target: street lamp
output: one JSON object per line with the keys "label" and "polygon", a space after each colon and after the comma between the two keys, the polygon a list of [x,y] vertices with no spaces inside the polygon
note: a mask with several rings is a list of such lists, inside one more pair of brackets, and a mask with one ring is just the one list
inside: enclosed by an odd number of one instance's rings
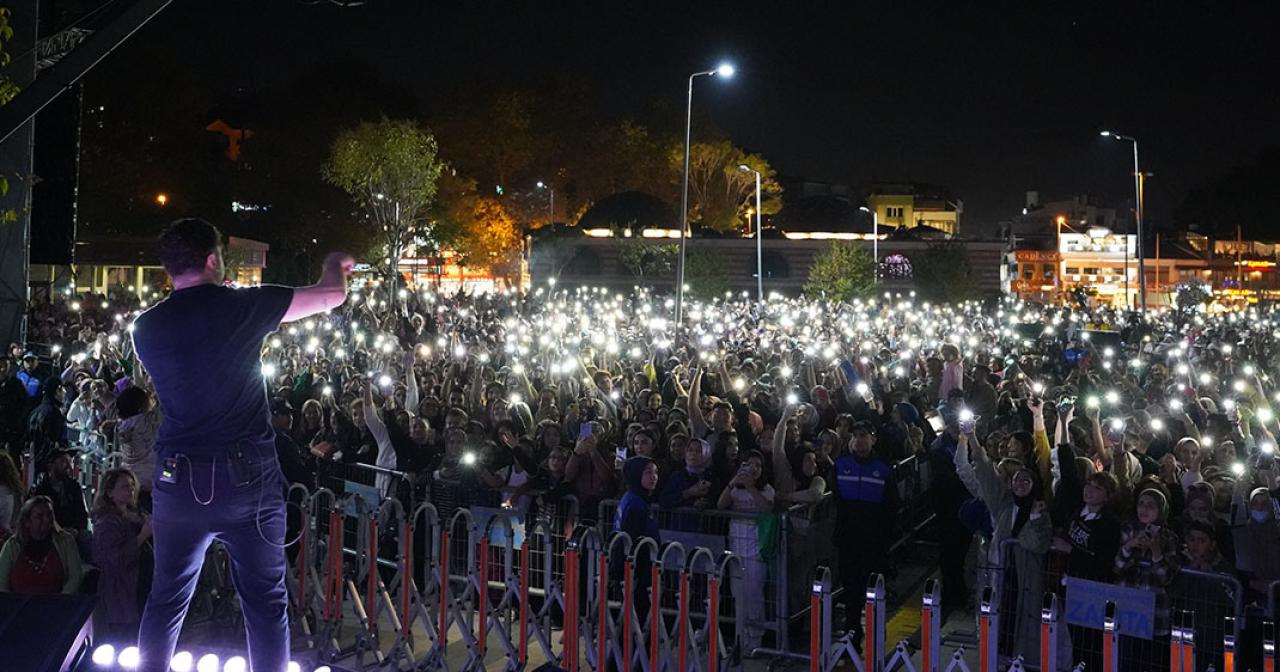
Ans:
{"label": "street lamp", "polygon": [[874,284],[878,286],[879,269],[878,264],[878,212],[865,206],[860,206],[859,209],[864,212],[868,212],[872,214],[873,218],[873,240]]}
{"label": "street lamp", "polygon": [[1133,147],[1135,202],[1136,248],[1138,263],[1140,298],[1140,311],[1145,313],[1147,305],[1147,299],[1143,234],[1143,211],[1144,207],[1141,182],[1142,178],[1139,165],[1138,142],[1134,137],[1117,134],[1110,131],[1106,130],[1100,132],[1101,137],[1108,137],[1117,141],[1130,142]]}
{"label": "street lamp", "polygon": [[742,163],[738,169],[753,173],[755,181],[755,199],[757,258],[757,287],[758,303],[762,306],[764,300],[762,278],[762,241],[761,174],[758,170]]}
{"label": "street lamp", "polygon": [[552,186],[539,180],[536,185],[538,189],[546,189],[549,194],[549,219],[548,224],[554,223],[554,190]]}
{"label": "street lamp", "polygon": [[734,76],[735,70],[731,64],[723,63],[714,70],[695,72],[689,76],[688,81],[686,120],[686,128],[683,151],[683,163],[679,257],[678,262],[676,312],[677,331],[682,327],[684,287],[688,221],[688,195],[693,84],[695,79],[700,76],[717,76],[728,78]]}

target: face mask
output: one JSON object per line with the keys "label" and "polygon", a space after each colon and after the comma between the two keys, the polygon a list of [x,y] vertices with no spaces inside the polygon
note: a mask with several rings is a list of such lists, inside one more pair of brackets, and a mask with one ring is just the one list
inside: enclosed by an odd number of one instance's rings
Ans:
{"label": "face mask", "polygon": [[1250,513],[1252,518],[1255,522],[1262,523],[1267,522],[1269,518],[1269,512],[1265,511],[1251,511]]}

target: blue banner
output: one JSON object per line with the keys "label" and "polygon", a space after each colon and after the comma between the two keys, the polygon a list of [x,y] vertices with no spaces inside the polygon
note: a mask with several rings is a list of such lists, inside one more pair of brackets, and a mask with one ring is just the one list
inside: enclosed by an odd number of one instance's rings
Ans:
{"label": "blue banner", "polygon": [[1116,621],[1119,634],[1148,640],[1153,638],[1155,621],[1155,593],[1147,589],[1127,587],[1070,577],[1066,577],[1066,619],[1069,624],[1102,630],[1105,616],[1105,608],[1108,601],[1116,603]]}

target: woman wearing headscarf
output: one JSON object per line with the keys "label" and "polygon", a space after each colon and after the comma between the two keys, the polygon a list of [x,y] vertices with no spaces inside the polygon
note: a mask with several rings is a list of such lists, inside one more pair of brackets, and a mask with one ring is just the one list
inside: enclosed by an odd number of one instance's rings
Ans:
{"label": "woman wearing headscarf", "polygon": [[[657,464],[650,458],[642,456],[630,457],[624,464],[622,471],[626,490],[615,513],[614,532],[626,533],[631,539],[633,548],[644,539],[651,539],[660,546],[661,542],[656,521],[653,515],[652,505],[658,482]],[[636,617],[643,623],[648,613],[651,573],[648,568],[658,558],[652,558],[647,550],[636,554],[637,570],[634,575],[634,604]],[[615,567],[622,567],[626,558],[613,558],[610,564]]]}
{"label": "woman wearing headscarf", "polygon": [[[1168,634],[1170,625],[1167,588],[1176,576],[1178,569],[1180,541],[1176,533],[1168,527],[1168,497],[1157,488],[1149,487],[1140,491],[1136,501],[1136,519],[1124,526],[1121,532],[1121,546],[1115,558],[1115,571],[1120,585],[1146,589],[1155,593],[1155,620],[1153,632],[1157,637]],[[1134,653],[1142,660],[1165,661],[1163,666],[1167,668],[1168,647],[1155,645],[1152,641],[1128,638],[1128,645],[1134,647]]]}

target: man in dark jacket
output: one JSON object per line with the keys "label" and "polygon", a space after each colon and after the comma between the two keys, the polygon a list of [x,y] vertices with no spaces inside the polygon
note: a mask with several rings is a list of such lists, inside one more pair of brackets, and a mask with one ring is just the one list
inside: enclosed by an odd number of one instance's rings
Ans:
{"label": "man in dark jacket", "polygon": [[839,580],[844,589],[841,598],[847,628],[852,631],[854,642],[860,645],[862,634],[860,615],[869,575],[873,572],[884,571],[898,508],[898,494],[892,467],[873,452],[876,439],[871,423],[859,422],[852,427],[852,436],[847,451],[838,457],[834,464],[837,504],[837,522],[833,541],[839,556]]}
{"label": "man in dark jacket", "polygon": [[58,449],[48,456],[45,469],[40,475],[31,491],[30,496],[47,496],[52,500],[55,519],[59,526],[76,534],[86,531],[88,526],[88,517],[82,488],[72,475],[72,460],[77,451],[62,449]]}
{"label": "man in dark jacket", "polygon": [[42,469],[54,451],[68,446],[67,433],[67,421],[62,409],[62,403],[65,397],[65,390],[59,378],[51,377],[43,383],[43,395],[40,403],[27,418],[26,440],[33,446],[37,469]]}
{"label": "man in dark jacket", "polygon": [[962,504],[972,497],[957,475],[954,460],[960,433],[960,411],[954,408],[943,413],[946,428],[936,439],[930,449],[931,487],[936,527],[939,536],[943,610],[947,613],[967,607],[968,595],[964,575],[964,562],[973,534],[961,521],[958,515]]}

